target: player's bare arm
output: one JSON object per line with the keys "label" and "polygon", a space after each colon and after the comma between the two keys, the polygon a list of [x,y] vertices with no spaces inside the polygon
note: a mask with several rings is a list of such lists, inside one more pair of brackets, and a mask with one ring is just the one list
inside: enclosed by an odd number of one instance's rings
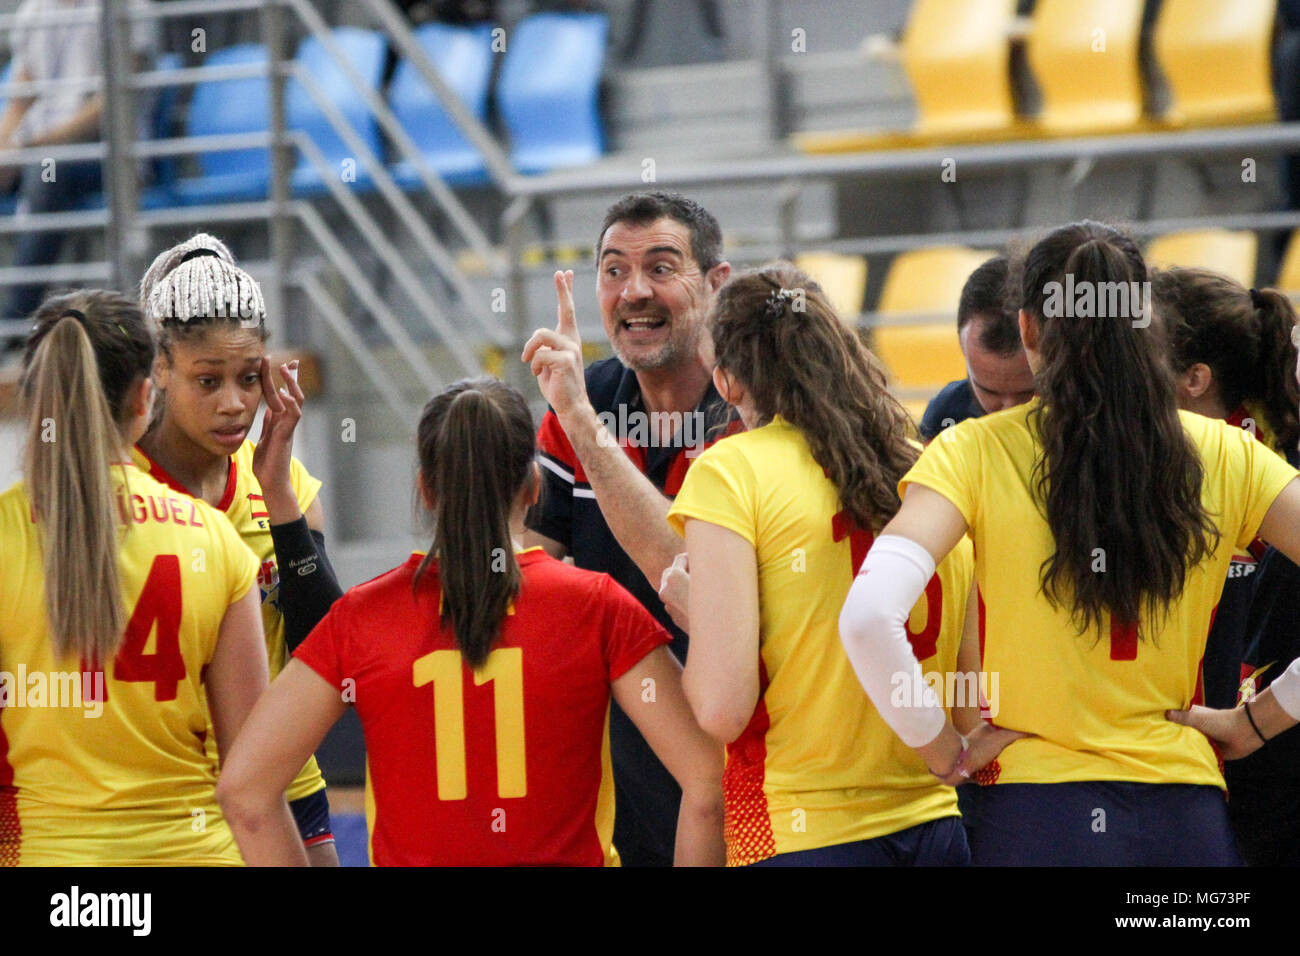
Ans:
{"label": "player's bare arm", "polygon": [[346,707],[338,690],[297,659],[291,660],[268,691],[261,696],[240,733],[222,771],[217,795],[246,862],[250,865],[307,865],[308,857],[283,795],[298,771],[312,755],[331,726],[341,717]]}
{"label": "player's bare arm", "polygon": [[683,680],[684,688],[700,726],[721,744],[735,740],[750,722],[759,697],[759,601],[757,559],[753,545],[734,531],[700,520],[688,519],[685,524],[687,549],[692,558],[688,602],[690,618],[694,625],[688,663]]}
{"label": "player's bare arm", "polygon": [[664,646],[655,649],[612,684],[613,698],[630,718],[682,789],[682,802],[678,817],[675,863],[681,866],[723,866],[725,855],[721,777],[724,763],[722,747],[699,727],[682,688],[682,667]]}

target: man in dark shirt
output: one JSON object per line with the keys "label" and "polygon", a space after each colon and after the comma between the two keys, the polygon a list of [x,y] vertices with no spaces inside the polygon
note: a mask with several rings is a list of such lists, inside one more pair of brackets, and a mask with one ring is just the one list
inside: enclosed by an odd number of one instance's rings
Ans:
{"label": "man in dark shirt", "polygon": [[[596,244],[597,292],[605,332],[617,357],[595,363],[584,372],[571,295],[571,275],[556,274],[561,316],[560,327],[535,332],[524,353],[550,406],[537,435],[545,484],[540,505],[529,517],[529,543],[543,546],[552,556],[571,555],[577,567],[606,572],[629,591],[673,634],[672,651],[684,662],[688,636],[674,625],[657,594],[662,574],[685,544],[667,524],[666,514],[690,463],[704,446],[732,428],[733,416],[712,385],[712,348],[705,321],[713,296],[730,275],[730,265],[721,259],[721,234],[715,218],[693,201],[671,193],[650,192],[626,196],[608,210]],[[610,733],[616,800],[614,844],[624,865],[671,865],[681,791],[616,704],[611,710]]]}
{"label": "man in dark shirt", "polygon": [[971,274],[962,290],[958,311],[958,333],[960,345],[967,364],[968,378],[946,385],[927,406],[919,428],[922,437],[927,443],[945,428],[966,419],[1019,405],[1031,399],[1035,392],[1033,378],[1020,340],[1016,309],[1008,285],[1009,262],[1005,256],[998,256],[981,265]]}

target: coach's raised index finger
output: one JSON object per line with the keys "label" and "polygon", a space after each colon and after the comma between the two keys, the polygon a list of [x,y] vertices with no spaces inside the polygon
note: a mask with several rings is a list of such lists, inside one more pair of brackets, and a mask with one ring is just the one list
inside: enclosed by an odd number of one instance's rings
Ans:
{"label": "coach's raised index finger", "polygon": [[572,289],[573,271],[556,271],[555,276],[558,303],[557,312],[557,332],[576,341],[580,341],[576,320],[576,312]]}

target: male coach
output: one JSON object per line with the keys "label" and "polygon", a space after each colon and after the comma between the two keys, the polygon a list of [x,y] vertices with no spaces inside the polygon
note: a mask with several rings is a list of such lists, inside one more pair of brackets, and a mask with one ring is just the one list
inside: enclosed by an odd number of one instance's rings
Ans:
{"label": "male coach", "polygon": [[[550,406],[540,426],[538,440],[546,486],[539,507],[530,515],[528,544],[543,546],[555,558],[570,554],[578,567],[608,573],[634,596],[673,634],[672,651],[684,662],[689,638],[672,622],[657,593],[662,573],[685,546],[665,518],[691,461],[708,442],[739,425],[712,385],[712,347],[705,321],[714,295],[731,273],[730,265],[721,259],[721,234],[716,219],[694,201],[665,191],[627,195],[608,209],[596,243],[597,293],[604,329],[615,356],[584,369],[572,298],[571,273],[556,275],[559,310],[558,329],[536,331],[523,351]],[[616,802],[614,844],[624,865],[671,865],[681,792],[626,716],[613,704],[610,731]]]}
{"label": "male coach", "polygon": [[1007,287],[1010,262],[1005,256],[997,256],[976,268],[963,287],[958,306],[958,335],[969,377],[946,385],[927,406],[919,427],[922,439],[928,443],[944,428],[964,420],[1012,407],[1028,401],[1036,394],[1033,377],[1020,340],[1017,309],[1010,306]]}

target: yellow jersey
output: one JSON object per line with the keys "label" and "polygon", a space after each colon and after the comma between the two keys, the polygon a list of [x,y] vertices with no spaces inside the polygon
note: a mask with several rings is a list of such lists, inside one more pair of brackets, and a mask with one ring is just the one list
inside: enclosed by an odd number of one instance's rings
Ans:
{"label": "yellow jersey", "polygon": [[[703,452],[689,471],[667,519],[682,534],[686,519],[702,520],[737,532],[755,547],[758,568],[760,698],[749,727],[728,747],[724,783],[725,828],[728,865],[746,865],[780,854],[876,838],[940,818],[959,815],[954,790],[937,782],[916,752],[901,742],[881,717],[859,683],[839,637],[838,617],[873,535],[854,527],[840,511],[837,490],[813,457],[802,432],[779,417],[765,426],[726,438]],[[925,673],[954,673],[973,570],[969,543],[960,546],[942,563],[908,622],[908,632]]]}
{"label": "yellow jersey", "polygon": [[[956,425],[935,439],[899,485],[922,484],[942,494],[963,514],[975,544],[983,668],[999,688],[997,724],[1036,735],[1008,745],[986,783],[1049,783],[1099,780],[1225,786],[1216,758],[1203,733],[1168,721],[1164,712],[1197,703],[1201,692],[1201,663],[1208,633],[1234,551],[1248,547],[1271,503],[1298,472],[1245,430],[1188,412],[1180,413],[1184,429],[1203,461],[1202,502],[1221,533],[1217,548],[1192,570],[1164,622],[1142,622],[1142,633],[1151,637],[1138,643],[1136,630],[1106,620],[1103,632],[1078,635],[1067,606],[1055,610],[1041,594],[1040,568],[1054,551],[1054,539],[1034,497],[1031,473],[1042,449],[1028,419],[1037,401]],[[1098,573],[1122,573],[1123,555],[1096,554]]]}
{"label": "yellow jersey", "polygon": [[[259,483],[253,473],[252,462],[255,443],[246,440],[230,459],[226,490],[217,506],[259,560],[257,579],[261,595],[262,618],[267,650],[270,677],[273,681],[286,664],[287,650],[284,635],[284,622],[279,601],[279,573],[270,528],[270,523]],[[291,483],[300,508],[305,513],[318,494],[322,482],[309,474],[297,459],[292,458],[290,468]],[[325,789],[326,784],[313,755],[286,792],[287,799],[293,801]],[[186,488],[137,446],[133,451],[133,458],[138,467],[174,490],[187,494]],[[216,751],[213,747],[209,753],[216,760]]]}
{"label": "yellow jersey", "polygon": [[0,865],[239,865],[243,862],[215,799],[216,770],[205,750],[210,718],[203,690],[203,671],[212,658],[226,609],[245,595],[256,581],[257,560],[215,509],[174,492],[131,466],[114,469],[115,491],[124,527],[119,562],[128,625],[122,646],[110,667],[96,671],[86,662],[54,655],[45,619],[42,551],[28,496],[21,481],[0,495],[0,553],[5,554],[5,572],[0,577]]}

